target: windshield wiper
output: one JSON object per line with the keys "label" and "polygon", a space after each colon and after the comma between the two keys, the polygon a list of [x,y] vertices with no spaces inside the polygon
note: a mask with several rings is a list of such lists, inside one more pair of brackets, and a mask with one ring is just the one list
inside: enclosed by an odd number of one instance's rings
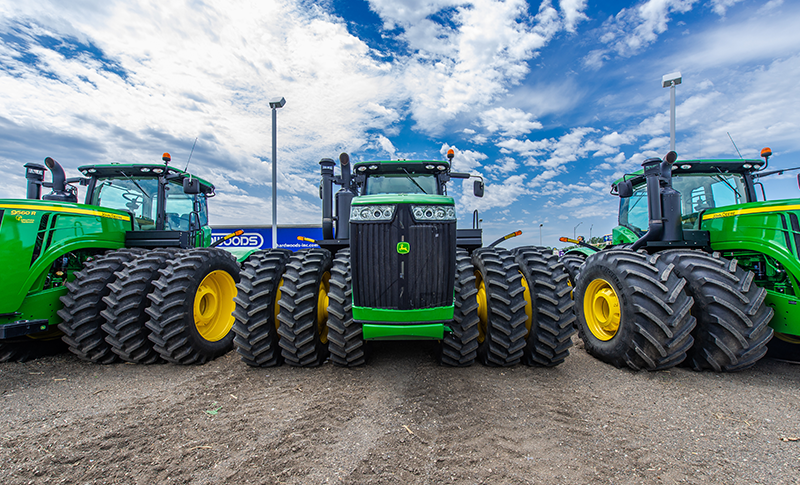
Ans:
{"label": "windshield wiper", "polygon": [[126,174],[124,172],[120,171],[121,174],[127,178],[137,186],[148,199],[152,199],[150,195],[147,192],[137,181]]}
{"label": "windshield wiper", "polygon": [[[741,194],[729,183],[727,179],[726,179],[721,175],[717,175],[716,177],[718,180],[723,182],[736,194],[737,198],[741,199]],[[717,167],[717,170],[722,174],[724,173]]]}
{"label": "windshield wiper", "polygon": [[405,168],[402,168],[403,172],[406,174],[407,178],[413,182],[424,194],[428,194],[427,193],[421,186],[411,175]]}

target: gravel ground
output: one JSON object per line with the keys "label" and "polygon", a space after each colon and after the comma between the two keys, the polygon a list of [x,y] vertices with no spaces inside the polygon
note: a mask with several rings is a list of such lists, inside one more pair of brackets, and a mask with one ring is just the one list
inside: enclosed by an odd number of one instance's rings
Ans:
{"label": "gravel ground", "polygon": [[590,358],[578,345],[564,364],[554,368],[447,368],[435,364],[435,346],[429,342],[396,342],[373,345],[373,357],[364,368],[342,369],[328,363],[317,369],[290,368],[250,369],[233,353],[199,367],[85,364],[68,353],[29,362],[0,364],[0,484],[121,483],[132,484],[369,483],[648,484],[699,483],[800,484],[800,366],[765,358],[752,369],[734,374],[699,373],[682,368],[650,373],[617,369]]}

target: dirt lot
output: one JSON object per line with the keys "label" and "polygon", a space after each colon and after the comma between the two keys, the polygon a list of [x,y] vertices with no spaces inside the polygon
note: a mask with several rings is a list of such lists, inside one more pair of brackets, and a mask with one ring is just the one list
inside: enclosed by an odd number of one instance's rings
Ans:
{"label": "dirt lot", "polygon": [[590,483],[725,483],[798,484],[800,475],[800,366],[767,359],[744,373],[723,375],[681,369],[652,373],[636,373],[599,363],[577,348],[562,366],[550,369],[520,367],[501,369],[479,366],[459,370],[436,365],[432,343],[380,343],[367,367],[343,370],[328,363],[317,369],[290,368],[250,369],[233,353],[201,367],[116,365],[104,366],[83,363],[67,353],[30,362],[0,364],[0,483],[127,483],[134,484],[233,483],[504,483],[567,484]]}

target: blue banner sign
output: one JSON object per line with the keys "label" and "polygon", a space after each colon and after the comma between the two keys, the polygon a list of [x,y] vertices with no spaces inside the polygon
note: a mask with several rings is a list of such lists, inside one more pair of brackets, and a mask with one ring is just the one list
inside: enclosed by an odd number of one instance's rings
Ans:
{"label": "blue banner sign", "polygon": [[[267,249],[272,247],[272,230],[270,226],[214,226],[212,230],[212,241],[216,241],[237,230],[241,229],[245,232],[239,236],[235,236],[219,245],[222,248]],[[298,236],[314,239],[322,239],[322,226],[289,225],[285,226],[278,225],[277,233],[278,246],[292,250],[319,247],[314,243],[298,240]]]}

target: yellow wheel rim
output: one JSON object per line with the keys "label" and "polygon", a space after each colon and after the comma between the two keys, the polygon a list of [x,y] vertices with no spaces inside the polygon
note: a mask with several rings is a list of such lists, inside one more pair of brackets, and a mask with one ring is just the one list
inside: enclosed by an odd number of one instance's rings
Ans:
{"label": "yellow wheel rim", "polygon": [[606,281],[602,279],[594,279],[588,286],[584,298],[583,309],[587,325],[592,334],[600,340],[607,341],[613,338],[619,330],[621,319],[621,314],[619,298],[613,287]]}
{"label": "yellow wheel rim", "polygon": [[479,318],[478,330],[479,330],[478,342],[482,344],[485,339],[487,334],[488,322],[488,304],[486,290],[484,281],[480,272],[476,270],[475,275],[476,279],[475,284],[477,291],[478,314]]}
{"label": "yellow wheel rim", "polygon": [[233,312],[235,308],[234,298],[237,293],[235,282],[231,275],[227,272],[222,270],[215,270],[207,275],[202,281],[197,290],[194,301],[194,320],[197,331],[203,339],[213,342],[223,339],[230,331],[234,322]]}
{"label": "yellow wheel rim", "polygon": [[317,312],[317,326],[321,344],[327,344],[328,326],[327,328],[328,310],[329,298],[328,294],[330,289],[330,272],[325,272],[321,280],[318,293]]}
{"label": "yellow wheel rim", "polygon": [[774,337],[785,342],[792,344],[800,344],[800,338],[797,338],[799,337],[793,335],[776,332],[774,332]]}
{"label": "yellow wheel rim", "polygon": [[523,295],[526,303],[525,307],[525,311],[527,318],[525,325],[527,330],[526,336],[530,334],[531,326],[532,328],[533,312],[533,305],[532,298],[528,282],[524,275],[523,276],[521,281],[524,289]]}
{"label": "yellow wheel rim", "polygon": [[274,319],[274,323],[276,330],[279,328],[280,323],[278,319],[278,315],[280,311],[280,307],[278,303],[280,300],[282,294],[281,289],[284,283],[284,279],[282,277],[279,283],[275,297],[274,304],[274,313],[273,317]]}

